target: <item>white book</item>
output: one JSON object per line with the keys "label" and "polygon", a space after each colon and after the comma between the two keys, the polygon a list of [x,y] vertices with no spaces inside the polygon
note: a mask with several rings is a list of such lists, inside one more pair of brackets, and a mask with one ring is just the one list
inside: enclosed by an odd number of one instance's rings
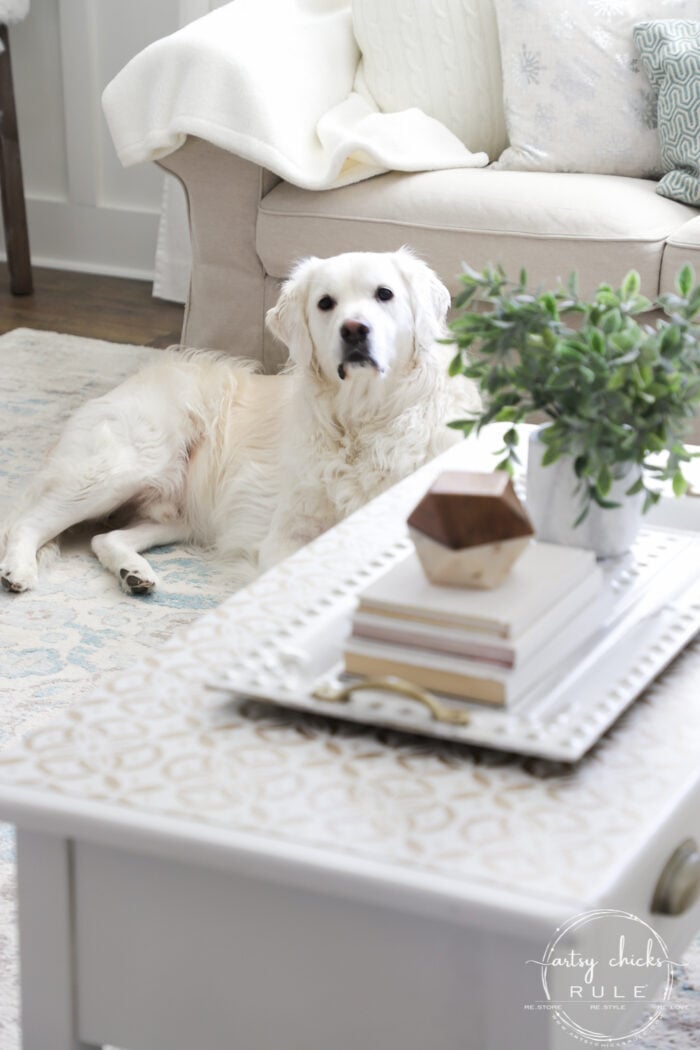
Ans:
{"label": "white book", "polygon": [[602,629],[610,609],[610,596],[602,590],[577,613],[564,630],[552,634],[521,666],[510,668],[490,662],[449,655],[408,645],[395,645],[354,637],[349,639],[345,647],[345,668],[348,673],[370,677],[392,675],[433,691],[445,693],[462,698],[502,705],[512,703],[559,666],[566,667],[571,654],[583,650],[597,632]]}
{"label": "white book", "polygon": [[567,594],[587,577],[598,571],[595,556],[591,551],[545,543],[533,542],[523,553],[501,585],[491,590],[433,585],[427,578],[415,552],[411,552],[365,590],[360,597],[359,611],[444,627],[457,627],[510,639],[514,638],[560,602]]}
{"label": "white book", "polygon": [[604,575],[597,565],[593,571],[575,586],[558,602],[516,636],[508,638],[458,627],[443,627],[428,623],[358,610],[353,619],[352,634],[354,639],[413,646],[438,653],[493,663],[509,668],[520,667],[537,653],[540,648],[554,635],[564,644],[569,633],[575,636],[578,629],[579,615],[586,616],[586,610],[602,591]]}

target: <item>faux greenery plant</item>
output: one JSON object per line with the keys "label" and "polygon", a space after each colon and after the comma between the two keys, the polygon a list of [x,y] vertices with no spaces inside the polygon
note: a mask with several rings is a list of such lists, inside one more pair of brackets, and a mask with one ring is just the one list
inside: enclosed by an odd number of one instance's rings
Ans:
{"label": "faux greenery plant", "polygon": [[[479,382],[485,406],[478,416],[449,423],[468,434],[494,421],[514,424],[505,433],[504,457],[498,466],[511,472],[518,461],[518,433],[514,425],[533,413],[544,413],[552,423],[540,432],[546,447],[543,463],[548,464],[567,454],[573,457],[574,470],[580,481],[582,507],[577,524],[586,516],[593,501],[601,507],[619,506],[608,498],[613,480],[638,467],[626,495],[645,491],[644,510],[660,498],[654,481],[671,479],[674,492],[681,495],[687,486],[680,465],[691,457],[682,444],[700,397],[700,290],[690,265],[679,272],[675,292],[651,301],[640,293],[640,276],[631,270],[618,291],[603,283],[589,301],[580,296],[575,274],[558,291],[529,292],[525,270],[516,282],[509,281],[501,267],[489,267],[480,273],[466,267],[456,305],[461,311],[449,326],[458,351],[449,368],[452,375],[462,374]],[[663,315],[650,324],[636,318],[656,307]]]}

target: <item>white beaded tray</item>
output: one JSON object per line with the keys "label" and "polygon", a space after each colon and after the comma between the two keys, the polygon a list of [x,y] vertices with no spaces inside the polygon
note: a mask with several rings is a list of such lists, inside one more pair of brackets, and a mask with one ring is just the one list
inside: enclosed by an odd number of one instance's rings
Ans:
{"label": "white beaded tray", "polygon": [[[337,690],[357,680],[343,674],[342,645],[348,635],[358,593],[369,583],[365,575],[327,596],[317,607],[304,609],[304,624],[298,622],[293,643],[273,635],[260,638],[260,646],[209,685],[242,698],[255,698],[303,711],[571,763],[582,757],[635,698],[655,679],[700,629],[700,535],[696,529],[665,527],[664,518],[674,521],[673,501],[664,500],[655,514],[656,525],[644,527],[632,553],[603,567],[612,610],[596,636],[515,704],[497,708],[439,695],[439,704],[469,712],[466,726],[436,721],[429,710],[414,700],[377,690],[359,691],[343,702],[320,700],[317,693]],[[405,553],[411,541],[400,538],[372,563],[382,572]],[[684,516],[683,526],[700,524],[700,502],[691,499],[693,514]]]}

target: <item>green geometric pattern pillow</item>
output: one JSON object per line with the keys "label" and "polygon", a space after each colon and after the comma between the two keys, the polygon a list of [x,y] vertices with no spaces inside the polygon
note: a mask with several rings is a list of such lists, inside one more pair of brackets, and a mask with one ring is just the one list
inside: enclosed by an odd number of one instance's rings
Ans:
{"label": "green geometric pattern pillow", "polygon": [[639,23],[634,30],[634,39],[644,69],[651,83],[658,91],[658,125],[661,153],[666,173],[656,189],[659,194],[700,207],[700,22],[681,20],[662,20]]}

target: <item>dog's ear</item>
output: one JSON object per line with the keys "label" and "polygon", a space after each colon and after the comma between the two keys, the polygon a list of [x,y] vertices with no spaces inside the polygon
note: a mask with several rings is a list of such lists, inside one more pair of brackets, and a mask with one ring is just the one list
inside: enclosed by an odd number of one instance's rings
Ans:
{"label": "dog's ear", "polygon": [[309,257],[297,263],[288,279],[284,282],[277,304],[267,312],[266,322],[271,332],[287,346],[291,359],[300,366],[307,367],[311,362],[313,347],[306,314],[306,302],[308,279],[318,260],[314,257]]}
{"label": "dog's ear", "polygon": [[407,248],[403,247],[395,253],[397,264],[405,279],[410,292],[414,317],[417,349],[428,349],[445,334],[445,323],[451,303],[451,299],[449,291],[433,271]]}

